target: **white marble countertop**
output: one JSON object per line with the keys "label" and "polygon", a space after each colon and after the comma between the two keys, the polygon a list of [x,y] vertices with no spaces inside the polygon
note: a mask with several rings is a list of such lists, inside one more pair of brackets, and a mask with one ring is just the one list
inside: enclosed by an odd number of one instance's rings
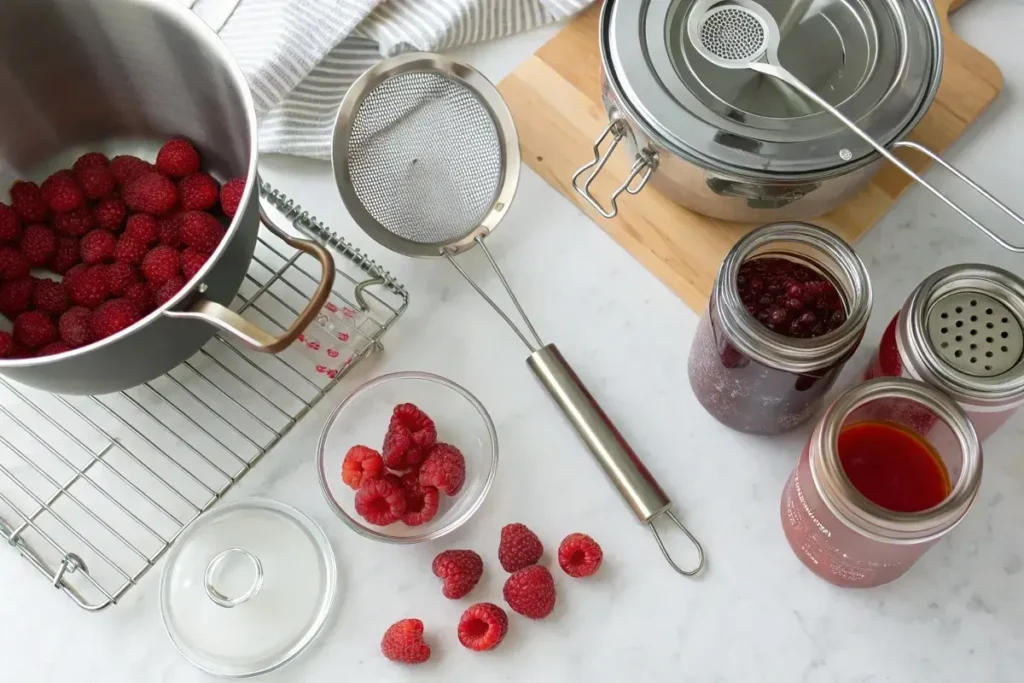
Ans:
{"label": "white marble countertop", "polygon": [[[695,581],[671,573],[646,530],[633,519],[526,368],[521,344],[445,262],[407,260],[376,248],[349,223],[325,164],[268,158],[262,165],[267,178],[379,258],[412,292],[412,307],[386,340],[386,352],[353,374],[228,496],[269,496],[297,506],[323,524],[336,550],[342,584],[336,615],[311,651],[263,681],[541,680],[824,681],[1017,681],[1024,666],[1023,532],[1024,506],[1023,412],[989,442],[982,490],[972,514],[902,579],[883,588],[861,591],[837,589],[810,574],[793,555],[780,532],[778,498],[808,430],[771,440],[734,434],[703,413],[688,387],[684,363],[698,317],[571,205],[525,167],[516,204],[489,243],[541,333],[558,344],[629,438],[709,551],[709,569]],[[490,498],[466,528],[442,542],[411,547],[386,546],[354,535],[332,514],[317,491],[313,444],[325,415],[356,383],[378,373],[406,369],[432,371],[461,382],[484,402],[497,424],[502,462]],[[187,682],[212,680],[183,661],[164,634],[156,602],[159,566],[119,604],[99,614],[86,614],[54,589],[12,551],[0,554],[0,655],[5,681]],[[549,566],[559,539],[571,531],[589,532],[603,544],[607,559],[598,577],[588,581],[558,580],[559,603],[552,618],[534,623],[513,615],[508,639],[496,652],[479,654],[461,648],[454,627],[467,602],[444,600],[428,567],[434,554],[445,547],[471,547],[482,553],[488,570],[471,599],[500,601],[502,573],[495,559],[499,528],[512,520],[527,523],[545,540]],[[858,246],[870,269],[877,297],[866,345],[849,366],[861,368],[883,327],[914,285],[939,266],[966,261],[992,262],[1021,273],[1024,257],[1002,252],[922,191],[912,190]],[[1024,154],[1024,55],[1016,27],[1024,25],[1024,6],[1017,0],[984,0],[966,8],[954,23],[969,40],[984,47],[1006,74],[1006,92],[947,157],[1020,208],[1020,160]],[[383,631],[394,621],[411,615],[424,619],[435,654],[430,663],[418,669],[386,662],[377,649]],[[551,34],[551,29],[466,53],[497,80]],[[478,252],[462,262],[491,285],[497,285]]]}

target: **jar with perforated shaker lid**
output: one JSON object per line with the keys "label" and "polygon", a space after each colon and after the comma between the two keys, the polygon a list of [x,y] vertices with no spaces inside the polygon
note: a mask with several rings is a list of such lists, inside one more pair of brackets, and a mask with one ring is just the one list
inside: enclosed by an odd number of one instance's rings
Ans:
{"label": "jar with perforated shaker lid", "polygon": [[884,332],[875,358],[866,372],[866,377],[908,377],[921,380],[938,388],[954,398],[970,416],[982,441],[1002,426],[1024,401],[1024,280],[1005,270],[990,265],[962,264],[941,269],[926,279],[915,289]]}

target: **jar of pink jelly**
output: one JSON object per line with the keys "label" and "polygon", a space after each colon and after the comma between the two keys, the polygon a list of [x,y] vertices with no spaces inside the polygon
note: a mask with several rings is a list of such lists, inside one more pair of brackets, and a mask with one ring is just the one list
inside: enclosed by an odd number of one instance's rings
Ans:
{"label": "jar of pink jelly", "polygon": [[[871,288],[865,265],[850,246],[832,232],[810,224],[789,222],[761,226],[740,239],[726,256],[713,286],[708,306],[700,321],[689,353],[688,374],[695,396],[710,414],[725,425],[746,433],[777,434],[794,428],[815,415],[846,362],[860,343],[871,309]],[[787,304],[787,311],[773,303],[766,311],[752,295],[755,284],[758,298]],[[812,320],[814,329],[801,327],[803,319]],[[767,313],[780,314],[778,325]],[[794,291],[801,300],[790,299],[789,290]],[[809,287],[818,290],[808,298]]]}
{"label": "jar of pink jelly", "polygon": [[914,378],[935,386],[954,398],[970,416],[982,441],[994,433],[1024,402],[1024,281],[1010,272],[989,265],[963,264],[942,269],[923,281],[913,292],[884,332],[875,358],[865,374],[868,379],[881,376]]}
{"label": "jar of pink jelly", "polygon": [[[964,517],[975,499],[980,484],[982,468],[981,448],[974,426],[957,403],[936,388],[913,380],[897,378],[871,380],[846,391],[828,408],[813,431],[798,464],[784,488],[781,505],[782,528],[795,554],[812,572],[835,585],[847,587],[870,587],[887,583],[903,575],[936,541],[953,529]],[[927,442],[942,461],[949,478],[949,492],[939,505],[917,512],[898,512],[877,506],[857,490],[845,474],[839,456],[839,433],[848,426],[866,422],[879,422],[903,428]],[[926,435],[917,429],[922,415],[929,416]]]}

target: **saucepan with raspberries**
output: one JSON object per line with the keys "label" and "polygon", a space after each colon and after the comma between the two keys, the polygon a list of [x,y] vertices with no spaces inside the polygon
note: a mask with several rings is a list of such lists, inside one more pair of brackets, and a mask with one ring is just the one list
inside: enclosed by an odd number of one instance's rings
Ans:
{"label": "saucepan with raspberries", "polygon": [[[329,296],[335,270],[329,252],[314,243],[292,238],[271,223],[258,204],[256,111],[245,78],[218,36],[181,3],[146,0],[8,0],[0,5],[0,57],[7,66],[0,82],[0,313],[0,374],[34,387],[59,393],[100,394],[136,386],[167,372],[199,350],[218,329],[258,351],[277,352],[288,346],[313,318]],[[308,305],[288,330],[264,331],[229,309],[254,256],[261,220],[284,241],[320,260],[323,280]]]}

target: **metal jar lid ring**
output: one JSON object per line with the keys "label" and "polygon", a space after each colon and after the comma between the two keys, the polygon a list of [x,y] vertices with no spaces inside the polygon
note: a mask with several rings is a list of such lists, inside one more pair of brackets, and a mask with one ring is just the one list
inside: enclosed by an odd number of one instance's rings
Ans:
{"label": "metal jar lid ring", "polygon": [[[261,589],[264,579],[264,573],[262,564],[258,558],[248,551],[241,548],[229,548],[216,555],[208,565],[204,577],[204,587],[209,598],[218,605],[225,608],[232,608],[248,601],[255,597]],[[249,588],[243,593],[235,597],[229,597],[219,590],[215,584],[220,577],[226,562],[234,556],[240,556],[250,563],[254,570],[254,578]]]}

